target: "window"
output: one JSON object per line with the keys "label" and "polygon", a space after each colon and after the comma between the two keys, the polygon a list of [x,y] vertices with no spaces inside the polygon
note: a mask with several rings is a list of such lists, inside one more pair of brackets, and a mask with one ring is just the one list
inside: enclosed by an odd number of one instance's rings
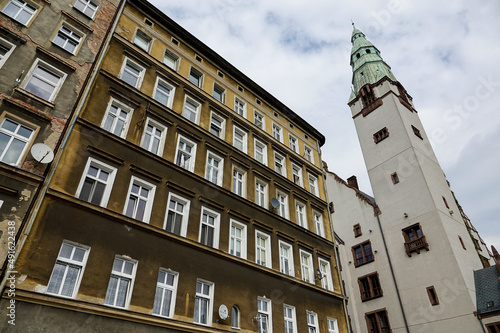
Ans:
{"label": "window", "polygon": [[308,179],[309,177],[309,189],[310,193],[314,195],[319,196],[318,187],[317,181],[318,183],[317,177],[310,174],[309,173]]}
{"label": "window", "polygon": [[224,137],[225,120],[224,119],[213,112],[211,112],[210,129],[209,128],[210,133],[211,133],[217,137],[223,139]]}
{"label": "window", "polygon": [[234,168],[233,169],[233,181],[232,192],[239,196],[244,197],[246,197],[245,178],[245,174],[242,170]]}
{"label": "window", "polygon": [[213,291],[214,287],[213,283],[201,280],[198,280],[196,288],[195,307],[194,312],[194,322],[199,324],[210,325],[212,320],[213,298]]}
{"label": "window", "polygon": [[265,165],[267,165],[267,145],[255,138],[254,141],[254,158],[261,163]]}
{"label": "window", "polygon": [[429,286],[431,287],[427,287],[427,291],[430,302],[432,306],[439,305],[439,300],[435,289],[434,286]]}
{"label": "window", "polygon": [[282,132],[282,128],[277,125],[273,123],[272,132],[273,137],[277,140],[281,142],[283,142]]}
{"label": "window", "polygon": [[237,148],[239,150],[245,153],[247,153],[247,133],[239,128],[235,126],[234,127],[233,142],[233,146]]}
{"label": "window", "polygon": [[463,247],[464,250],[466,250],[466,247],[464,243],[462,238],[460,237],[462,236],[458,236],[460,242],[462,247]]}
{"label": "window", "polygon": [[12,53],[15,48],[15,45],[7,41],[2,38],[0,38],[0,69]]}
{"label": "window", "polygon": [[295,311],[295,307],[286,305],[284,305],[284,319],[285,333],[295,333],[297,332],[297,328]]}
{"label": "window", "polygon": [[327,318],[328,328],[328,333],[339,333],[337,319],[329,318]]}
{"label": "window", "polygon": [[165,81],[158,77],[156,83],[154,95],[154,99],[162,104],[167,107],[171,108],[172,106],[174,96],[175,88],[171,85],[169,84]]}
{"label": "window", "polygon": [[291,135],[289,135],[289,145],[290,149],[297,153],[298,153],[299,149],[298,142],[296,138]]}
{"label": "window", "polygon": [[23,157],[27,150],[30,143],[34,136],[35,130],[24,125],[12,119],[5,117],[0,124],[0,161],[12,165],[20,165]]}
{"label": "window", "polygon": [[86,165],[83,175],[76,193],[76,196],[80,199],[102,207],[107,207],[107,205],[116,173],[116,168],[110,166],[92,158],[89,158]]}
{"label": "window", "polygon": [[261,232],[256,231],[256,263],[265,267],[272,268],[271,263],[271,253],[270,240],[270,236]]}
{"label": "window", "polygon": [[158,276],[153,308],[153,314],[164,317],[173,317],[175,305],[177,287],[178,277],[178,273],[170,270],[164,269],[160,269]]}
{"label": "window", "polygon": [[91,18],[93,18],[97,10],[98,5],[89,0],[77,0],[75,4],[74,3],[74,8],[78,9],[80,11],[87,16]]}
{"label": "window", "polygon": [[314,270],[312,264],[312,255],[309,253],[302,250],[300,250],[301,272],[302,276],[302,280],[309,283],[314,283]]}
{"label": "window", "polygon": [[145,71],[143,67],[126,57],[122,67],[119,78],[126,83],[136,88],[138,88],[141,86]]}
{"label": "window", "polygon": [[390,324],[389,324],[387,312],[384,308],[383,310],[379,310],[371,313],[365,314],[365,318],[367,322],[368,330],[370,332],[377,333],[375,332],[387,333],[391,332]]}
{"label": "window", "polygon": [[320,213],[316,212],[313,212],[314,221],[316,234],[322,237],[325,237],[325,234],[323,221],[323,217]]}
{"label": "window", "polygon": [[37,10],[38,9],[24,1],[20,0],[10,0],[7,4],[2,10],[3,13],[8,16],[22,24],[26,26],[30,22]]}
{"label": "window", "polygon": [[257,317],[258,323],[258,333],[272,333],[272,317],[271,300],[264,297],[258,297],[258,313]]}
{"label": "window", "polygon": [[420,132],[420,130],[415,127],[416,126],[411,125],[413,131],[416,136],[423,140],[423,138]]}
{"label": "window", "polygon": [[213,93],[213,97],[217,100],[222,103],[225,103],[225,100],[226,90],[221,86],[216,83],[214,83]]}
{"label": "window", "polygon": [[179,56],[178,56],[169,50],[166,50],[164,55],[163,62],[165,64],[170,68],[175,71],[177,71],[179,66],[180,59]]}
{"label": "window", "polygon": [[128,193],[127,198],[127,202],[125,206],[124,213],[127,216],[146,223],[149,223],[150,216],[154,198],[155,191],[156,187],[153,185],[134,176],[132,176]]}
{"label": "window", "polygon": [[281,192],[277,192],[277,197],[279,204],[278,212],[279,216],[280,216],[287,219],[289,218],[288,205],[288,196]]}
{"label": "window", "polygon": [[55,264],[47,288],[47,293],[62,296],[73,298],[77,294],[84,270],[90,249],[88,246],[76,245],[65,240],[62,244]]}
{"label": "window", "polygon": [[141,30],[137,30],[133,42],[135,44],[145,51],[148,52],[152,43],[152,38],[146,34],[146,33]]}
{"label": "window", "polygon": [[256,110],[254,110],[254,124],[259,128],[263,130],[265,130],[265,120],[264,115]]}
{"label": "window", "polygon": [[418,255],[421,249],[429,250],[429,245],[426,241],[426,239],[422,231],[421,227],[418,223],[407,228],[403,229],[403,235],[405,242],[405,249],[407,254],[411,257],[411,252],[417,252]]}
{"label": "window", "polygon": [[449,206],[445,197],[443,195],[442,197],[443,201],[447,209],[448,208],[449,210]]}
{"label": "window", "polygon": [[305,205],[299,202],[296,202],[296,207],[297,221],[298,225],[307,229],[307,224],[306,209]]}
{"label": "window", "polygon": [[24,89],[48,101],[52,102],[55,98],[65,79],[67,74],[58,70],[54,67],[38,59],[37,59],[33,65],[28,76],[25,84],[24,85]]}
{"label": "window", "polygon": [[307,314],[308,332],[309,333],[318,333],[319,331],[318,321],[318,317],[316,313],[308,311],[305,313]]}
{"label": "window", "polygon": [[189,140],[181,136],[179,136],[176,154],[175,159],[175,164],[189,171],[194,172],[195,159],[196,153],[196,144]]}
{"label": "window", "polygon": [[286,172],[285,157],[280,154],[276,152],[274,152],[275,166],[275,171],[282,175],[286,177]]}
{"label": "window", "polygon": [[358,237],[362,235],[361,227],[359,223],[353,226],[353,229],[355,237]]}
{"label": "window", "polygon": [[240,316],[240,312],[237,306],[232,306],[231,313],[231,328],[235,328],[238,329],[239,327]]}
{"label": "window", "polygon": [[237,97],[235,97],[235,100],[234,109],[236,113],[243,117],[246,117],[246,103]]}
{"label": "window", "polygon": [[378,273],[371,273],[371,274],[358,278],[358,286],[359,284],[361,298],[363,302],[369,300],[380,297],[383,295],[379,280]]}
{"label": "window", "polygon": [[203,84],[203,73],[193,67],[191,67],[190,72],[188,78],[189,81],[198,87],[201,88]]}
{"label": "window", "polygon": [[373,135],[374,141],[376,144],[383,140],[389,136],[389,133],[386,127],[385,127]]}
{"label": "window", "polygon": [[304,146],[304,155],[306,160],[314,164],[314,157],[312,149],[306,146]]}
{"label": "window", "polygon": [[144,134],[142,140],[141,147],[157,155],[162,156],[165,140],[167,130],[166,127],[155,121],[149,118],[147,118]]}
{"label": "window", "polygon": [[488,329],[488,333],[500,333],[500,322],[495,322],[497,323],[486,324],[486,328]]}
{"label": "window", "polygon": [[113,266],[105,298],[104,304],[116,307],[127,308],[129,305],[133,287],[136,271],[137,262],[133,260],[117,256],[114,260]]}
{"label": "window", "polygon": [[80,43],[82,38],[79,34],[72,31],[68,26],[62,25],[53,40],[53,43],[64,49],[72,54],[75,54],[78,47]]}
{"label": "window", "polygon": [[267,190],[267,184],[259,180],[256,180],[256,204],[264,208],[267,208],[267,201],[268,203],[267,195],[268,197]]}
{"label": "window", "polygon": [[391,175],[391,181],[392,179],[393,184],[395,184],[399,183],[399,178],[396,172],[392,174]]}
{"label": "window", "polygon": [[222,158],[209,151],[207,153],[206,171],[205,178],[211,182],[217,185],[222,186],[223,174],[223,162],[224,162]]}
{"label": "window", "polygon": [[333,282],[331,272],[330,262],[326,260],[319,258],[319,268],[321,275],[321,283],[323,288],[328,290],[333,291]]}
{"label": "window", "polygon": [[193,99],[187,96],[186,97],[183,112],[183,117],[196,124],[198,124],[199,120],[199,116],[201,105]]}
{"label": "window", "polygon": [[280,240],[279,242],[280,260],[280,269],[281,273],[291,276],[295,276],[294,275],[293,249],[291,245]]}
{"label": "window", "polygon": [[112,98],[108,104],[108,108],[102,122],[101,127],[105,130],[114,134],[122,138],[125,138],[127,133],[128,128],[132,113],[132,109]]}
{"label": "window", "polygon": [[199,242],[209,247],[218,248],[219,242],[219,232],[220,214],[208,209],[203,207],[202,210],[202,215],[200,225],[200,229]]}
{"label": "window", "polygon": [[231,220],[230,225],[230,229],[229,252],[230,254],[240,258],[246,259],[247,248],[246,241],[246,225],[233,220]]}
{"label": "window", "polygon": [[374,261],[374,257],[372,253],[371,245],[370,240],[366,242],[362,243],[352,247],[352,249],[354,260],[355,267]]}
{"label": "window", "polygon": [[294,184],[301,186],[303,186],[303,181],[302,168],[299,166],[293,163],[292,164],[292,172],[293,180]]}
{"label": "window", "polygon": [[189,213],[190,201],[171,193],[170,192],[169,197],[164,228],[167,231],[181,236],[186,237],[188,220]]}

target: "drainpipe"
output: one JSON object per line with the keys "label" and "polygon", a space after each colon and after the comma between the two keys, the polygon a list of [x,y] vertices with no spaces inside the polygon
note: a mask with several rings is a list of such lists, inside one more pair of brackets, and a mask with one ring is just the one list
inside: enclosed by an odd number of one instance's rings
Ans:
{"label": "drainpipe", "polygon": [[[69,139],[69,137],[82,110],[85,102],[97,75],[103,60],[104,55],[109,47],[112,37],[122,13],[127,0],[122,0],[113,20],[114,20],[112,27],[108,32],[108,33],[105,43],[101,49],[99,57],[95,63],[89,80],[84,92],[79,101],[79,103],[71,119],[70,125],[68,127],[63,140],[47,175],[44,180],[35,203],[27,221],[23,234],[20,236],[13,261],[13,262],[8,265],[16,265],[18,257],[22,250],[30,233],[32,227],[43,200],[47,192],[50,183],[55,173],[56,168],[61,158],[64,149]],[[7,279],[9,277],[8,270],[6,270],[0,285],[0,290],[4,290]]]}

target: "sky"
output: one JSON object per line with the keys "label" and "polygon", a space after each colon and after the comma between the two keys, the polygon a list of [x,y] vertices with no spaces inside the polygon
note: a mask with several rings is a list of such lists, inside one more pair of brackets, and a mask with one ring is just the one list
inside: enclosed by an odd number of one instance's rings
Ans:
{"label": "sky", "polygon": [[442,168],[459,202],[486,243],[500,248],[500,68],[500,2],[496,0],[471,1],[457,0],[438,6],[435,1],[381,0],[360,1],[290,0],[181,0],[149,0],[157,7],[325,135],[326,142],[322,149],[322,159],[328,163],[329,169],[344,179],[356,174],[361,191],[372,192],[351,114],[347,103],[351,89],[352,72],[349,63],[351,45],[352,21],[380,51],[383,58],[391,67],[394,74],[411,96]]}

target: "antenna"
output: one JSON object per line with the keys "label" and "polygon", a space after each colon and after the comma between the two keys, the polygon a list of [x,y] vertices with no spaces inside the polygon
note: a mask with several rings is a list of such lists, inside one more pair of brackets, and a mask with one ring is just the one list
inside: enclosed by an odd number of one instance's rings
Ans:
{"label": "antenna", "polygon": [[48,146],[42,143],[38,143],[33,145],[30,151],[32,156],[37,162],[35,165],[39,163],[46,164],[51,162],[54,158],[54,154],[51,148]]}
{"label": "antenna", "polygon": [[278,209],[280,205],[280,204],[277,198],[272,197],[270,200],[271,205],[273,209]]}

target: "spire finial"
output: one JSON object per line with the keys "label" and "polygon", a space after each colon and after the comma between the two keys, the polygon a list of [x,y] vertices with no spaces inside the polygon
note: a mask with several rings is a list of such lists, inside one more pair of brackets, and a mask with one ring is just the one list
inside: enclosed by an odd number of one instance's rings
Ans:
{"label": "spire finial", "polygon": [[353,28],[355,28],[355,25],[352,19],[351,20]]}

